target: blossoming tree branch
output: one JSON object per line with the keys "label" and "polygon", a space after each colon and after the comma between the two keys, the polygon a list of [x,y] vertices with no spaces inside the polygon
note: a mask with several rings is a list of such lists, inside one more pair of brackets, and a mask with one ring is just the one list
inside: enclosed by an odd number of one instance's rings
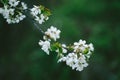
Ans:
{"label": "blossoming tree branch", "polygon": [[[85,69],[83,68],[88,66],[88,62],[91,55],[94,50],[93,44],[92,43],[88,44],[87,44],[85,40],[81,40],[81,38],[78,42],[74,42],[74,43],[69,45],[63,44],[61,44],[61,43],[57,41],[60,37],[60,35],[61,31],[55,27],[53,26],[52,26],[45,31],[45,32],[40,28],[38,28],[44,35],[42,40],[39,41],[39,44],[42,50],[48,55],[53,54],[50,52],[54,52],[53,51],[57,53],[59,58],[58,57],[58,62],[65,62],[66,64],[67,65],[73,69],[79,71],[83,71],[81,70]],[[49,19],[50,14],[51,16],[50,10],[41,5],[39,6],[33,5],[33,8],[28,8],[26,3],[16,0],[1,0],[1,2],[3,5],[4,6],[0,8],[0,14],[3,15],[4,18],[8,24],[11,24],[18,23],[27,17],[28,17],[32,16],[31,20],[33,18],[35,22],[36,22],[40,25]],[[24,13],[29,12],[30,14],[30,16],[29,16]]]}

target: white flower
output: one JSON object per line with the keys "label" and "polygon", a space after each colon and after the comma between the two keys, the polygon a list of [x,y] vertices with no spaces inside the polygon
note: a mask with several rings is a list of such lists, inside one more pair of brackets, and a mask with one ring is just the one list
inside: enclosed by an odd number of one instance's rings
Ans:
{"label": "white flower", "polygon": [[9,9],[9,13],[10,15],[14,15],[14,13],[15,9],[11,9],[13,8]]}
{"label": "white flower", "polygon": [[39,22],[39,24],[42,24],[44,22],[44,18],[45,18],[42,13],[40,16],[41,17],[35,16],[35,20]]}
{"label": "white flower", "polygon": [[94,48],[92,43],[91,42],[88,46],[92,52],[93,50],[94,52]]}
{"label": "white flower", "polygon": [[19,3],[21,1],[13,0],[9,0],[9,3],[11,7],[16,7]]}
{"label": "white flower", "polygon": [[[50,39],[53,39],[55,41],[60,38],[60,35],[61,31],[56,28],[57,27],[51,26],[50,29],[49,27],[45,33],[45,35],[50,37]],[[44,39],[46,39],[45,37]]]}
{"label": "white flower", "polygon": [[8,8],[8,6],[4,5],[4,7],[2,13],[3,17],[5,18],[9,18],[9,12],[10,12]]}
{"label": "white flower", "polygon": [[9,23],[7,24],[9,24],[13,21],[10,19],[5,20]]}
{"label": "white flower", "polygon": [[85,45],[86,41],[85,40],[81,40],[80,38],[79,42],[75,42],[74,45]]}
{"label": "white flower", "polygon": [[77,71],[82,71],[84,67],[87,67],[88,66],[88,62],[87,64],[85,56],[81,54],[79,58],[78,59],[77,65],[76,68]]}
{"label": "white flower", "polygon": [[70,66],[70,67],[74,67],[74,66],[77,61],[77,55],[74,53],[70,53],[67,55],[66,64]]}
{"label": "white flower", "polygon": [[26,10],[27,8],[27,4],[26,4],[23,2],[21,2],[21,4],[23,8],[23,10]]}
{"label": "white flower", "polygon": [[36,15],[41,14],[41,11],[39,7],[34,5],[34,6],[31,10],[31,14],[34,16],[38,16]]}
{"label": "white flower", "polygon": [[[87,49],[89,51],[91,49],[91,51],[93,51],[93,47],[92,44],[88,44],[90,45],[86,44],[86,41],[84,40],[79,40],[79,42],[75,42],[74,45],[73,50],[74,48],[74,52],[81,53],[79,52],[84,53]],[[89,47],[90,47],[90,48],[89,48]]]}
{"label": "white flower", "polygon": [[49,41],[44,41],[40,40],[39,45],[43,47],[41,49],[49,55],[50,43]]}

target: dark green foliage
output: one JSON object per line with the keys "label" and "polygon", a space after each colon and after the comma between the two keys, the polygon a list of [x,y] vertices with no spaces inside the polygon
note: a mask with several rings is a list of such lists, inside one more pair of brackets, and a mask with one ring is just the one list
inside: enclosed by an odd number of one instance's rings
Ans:
{"label": "dark green foliage", "polygon": [[92,42],[94,44],[95,50],[95,51],[89,62],[89,66],[86,68],[81,72],[74,71],[70,68],[64,63],[57,63],[57,57],[56,59],[57,54],[53,52],[49,53],[52,54],[49,56],[41,50],[38,44],[38,40],[42,39],[42,35],[34,26],[28,19],[26,19],[18,24],[16,24],[8,25],[5,21],[1,15],[0,16],[0,80],[120,80],[120,1],[118,0],[22,0],[28,3],[28,6],[31,6],[32,4],[43,5],[51,10],[52,15],[48,21],[42,25],[39,26],[45,31],[49,26],[53,25],[55,26],[62,31],[60,41],[67,44],[72,43],[79,40],[80,39],[85,39],[88,43]]}

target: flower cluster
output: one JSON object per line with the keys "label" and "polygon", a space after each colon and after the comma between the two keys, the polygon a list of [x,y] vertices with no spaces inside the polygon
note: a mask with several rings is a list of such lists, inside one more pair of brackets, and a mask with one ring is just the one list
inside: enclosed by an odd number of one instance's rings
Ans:
{"label": "flower cluster", "polygon": [[72,50],[69,54],[68,52],[68,55],[64,56],[63,54],[62,57],[57,61],[60,62],[66,62],[67,65],[71,67],[73,68],[71,69],[76,69],[78,71],[82,71],[84,67],[87,67],[88,65],[87,61],[90,57],[90,56],[94,50],[93,45],[91,44],[86,44],[86,41],[82,40],[79,40],[79,42],[75,42],[73,46],[72,47],[71,46]]}
{"label": "flower cluster", "polygon": [[34,18],[37,22],[38,21],[39,24],[43,24],[41,23],[46,22],[44,21],[49,19],[48,15],[49,17],[50,13],[48,10],[49,9],[44,8],[42,5],[38,6],[35,6],[35,4],[31,10],[30,8],[31,14]]}
{"label": "flower cluster", "polygon": [[45,40],[49,39],[47,40],[53,39],[55,41],[60,38],[60,33],[61,31],[56,28],[57,27],[51,26],[50,29],[49,27],[45,33],[45,36],[43,37]]}
{"label": "flower cluster", "polygon": [[51,28],[47,28],[49,29],[46,31],[44,36],[43,37],[44,41],[40,40],[39,45],[42,46],[42,50],[43,50],[48,54],[49,54],[49,50],[51,50],[50,45],[51,47],[50,42],[52,42],[52,40],[55,41],[59,38],[60,38],[60,32],[62,32],[53,26],[49,27]]}
{"label": "flower cluster", "polygon": [[22,2],[15,0],[8,0],[8,2],[2,2],[4,3],[4,7],[2,8],[0,8],[0,14],[4,15],[3,16],[9,24],[14,23],[18,23],[24,19],[26,17],[23,12],[27,9],[27,5],[23,2]]}
{"label": "flower cluster", "polygon": [[69,53],[68,55],[59,59],[58,62],[63,62],[61,61],[66,62],[67,65],[71,67],[73,68],[71,69],[77,69],[75,70],[82,71],[83,69],[83,68],[88,66],[88,64],[84,55],[81,54],[83,53],[78,54],[74,53]]}
{"label": "flower cluster", "polygon": [[94,50],[92,43],[88,44],[87,45],[85,40],[79,40],[79,42],[74,42],[74,44],[69,46],[67,46],[64,44],[62,44],[58,42],[56,42],[58,38],[59,40],[60,36],[60,32],[62,32],[56,28],[52,26],[51,27],[46,30],[48,31],[46,31],[44,36],[43,37],[44,41],[41,40],[40,39],[39,44],[42,48],[41,49],[49,55],[50,50],[51,51],[54,51],[58,53],[59,58],[58,62],[66,62],[67,65],[78,71],[81,71],[85,68],[83,67],[87,67],[88,65],[88,63],[87,62],[91,55]]}
{"label": "flower cluster", "polygon": [[49,55],[50,46],[50,42],[46,40],[47,41],[44,41],[40,40],[39,45],[43,46],[42,47],[41,49],[45,51],[43,52],[45,52]]}

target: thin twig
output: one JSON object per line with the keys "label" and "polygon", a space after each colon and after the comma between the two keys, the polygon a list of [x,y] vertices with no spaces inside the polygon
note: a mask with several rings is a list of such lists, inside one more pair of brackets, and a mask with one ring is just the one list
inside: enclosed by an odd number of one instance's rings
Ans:
{"label": "thin twig", "polygon": [[44,34],[44,31],[39,27],[37,23],[33,21],[34,25],[40,32]]}
{"label": "thin twig", "polygon": [[30,10],[28,9],[29,10],[25,11],[26,16],[31,19],[28,20],[32,21],[33,25],[34,23],[35,28],[36,28],[43,34],[44,34],[44,30],[43,32],[42,28],[38,27],[41,25],[34,20],[33,19],[31,15],[30,15],[28,11]]}

